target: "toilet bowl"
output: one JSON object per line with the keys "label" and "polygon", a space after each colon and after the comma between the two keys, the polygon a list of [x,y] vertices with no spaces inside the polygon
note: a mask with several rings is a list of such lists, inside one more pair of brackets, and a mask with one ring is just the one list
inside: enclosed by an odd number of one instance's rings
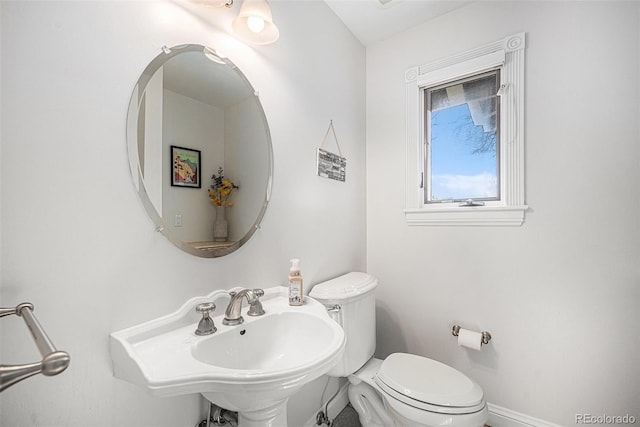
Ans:
{"label": "toilet bowl", "polygon": [[442,363],[421,356],[404,353],[393,353],[383,360],[373,358],[375,347],[375,289],[378,283],[375,278],[365,273],[353,272],[314,286],[309,295],[327,306],[334,319],[343,327],[347,340],[344,356],[330,372],[330,376],[349,377],[349,400],[359,415],[361,424],[365,427],[408,427],[449,425],[458,427],[483,427],[488,418],[488,412],[481,387],[462,373]]}

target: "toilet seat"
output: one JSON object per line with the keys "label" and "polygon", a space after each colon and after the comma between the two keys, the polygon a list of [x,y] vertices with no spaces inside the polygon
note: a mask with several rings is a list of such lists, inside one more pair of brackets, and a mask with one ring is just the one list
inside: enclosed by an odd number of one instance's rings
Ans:
{"label": "toilet seat", "polygon": [[483,410],[486,406],[481,388],[473,381],[457,370],[439,362],[420,356],[402,353],[394,353],[386,358],[382,363],[375,376],[375,383],[390,397],[389,402],[393,407],[399,403],[408,405],[426,411],[444,414],[469,414]]}

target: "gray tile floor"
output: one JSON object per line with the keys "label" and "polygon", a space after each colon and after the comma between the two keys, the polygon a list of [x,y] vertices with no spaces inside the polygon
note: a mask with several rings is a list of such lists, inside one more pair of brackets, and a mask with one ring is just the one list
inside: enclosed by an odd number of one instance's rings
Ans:
{"label": "gray tile floor", "polygon": [[361,427],[358,415],[354,408],[349,403],[338,415],[333,421],[331,425],[333,427]]}

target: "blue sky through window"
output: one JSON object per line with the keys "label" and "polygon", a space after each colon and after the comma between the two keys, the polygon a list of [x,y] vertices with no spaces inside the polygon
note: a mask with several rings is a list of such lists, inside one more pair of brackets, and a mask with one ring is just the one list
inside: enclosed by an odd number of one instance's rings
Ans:
{"label": "blue sky through window", "polygon": [[431,166],[431,200],[460,200],[498,197],[497,170],[497,157],[494,143],[493,149],[486,152],[474,152],[476,146],[469,134],[488,136],[481,126],[477,126],[473,123],[468,105],[464,103],[456,106],[440,109],[432,114],[431,129],[431,151],[430,156]]}

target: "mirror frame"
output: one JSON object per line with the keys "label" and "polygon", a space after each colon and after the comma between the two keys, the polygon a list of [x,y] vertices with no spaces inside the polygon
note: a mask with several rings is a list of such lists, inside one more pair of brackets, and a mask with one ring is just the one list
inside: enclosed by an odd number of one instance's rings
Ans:
{"label": "mirror frame", "polygon": [[[271,196],[273,177],[273,149],[270,131],[265,113],[257,91],[238,67],[227,58],[217,54],[215,50],[206,46],[197,44],[176,45],[170,48],[163,46],[160,54],[153,59],[140,75],[132,93],[127,113],[126,130],[126,138],[132,183],[147,213],[156,226],[155,230],[162,233],[168,240],[183,251],[196,256],[206,258],[213,258],[225,256],[235,251],[245,244],[259,228],[265,214]],[[138,140],[137,135],[139,112],[148,81],[144,76],[152,76],[168,61],[176,56],[188,52],[201,52],[213,61],[230,67],[255,95],[256,104],[264,127],[268,158],[268,175],[263,199],[260,210],[255,221],[248,231],[237,241],[230,245],[205,248],[199,248],[181,240],[175,236],[157,211],[146,190],[138,156]]]}

